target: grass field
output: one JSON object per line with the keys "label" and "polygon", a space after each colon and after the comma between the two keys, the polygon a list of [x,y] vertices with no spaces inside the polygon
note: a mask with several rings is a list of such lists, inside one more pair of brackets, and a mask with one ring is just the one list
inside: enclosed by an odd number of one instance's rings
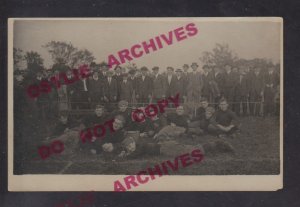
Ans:
{"label": "grass field", "polygon": [[[235,153],[212,153],[206,154],[202,162],[180,170],[175,174],[192,175],[252,175],[275,174],[279,174],[280,169],[279,152],[279,117],[268,117],[264,118],[258,117],[245,117],[240,118],[241,126],[241,132],[236,138],[228,138],[227,141],[231,143],[235,150]],[[77,152],[74,156],[70,157],[59,155],[52,156],[45,160],[38,159],[36,146],[32,146],[31,152],[25,152],[18,154],[23,156],[16,159],[15,166],[15,174],[134,174],[148,167],[152,167],[167,159],[174,159],[174,157],[145,157],[138,159],[115,162],[105,162],[100,155],[88,155]],[[184,143],[191,144],[204,143],[220,139],[210,135],[206,135],[195,139],[185,138]],[[21,152],[22,147],[18,147]]]}

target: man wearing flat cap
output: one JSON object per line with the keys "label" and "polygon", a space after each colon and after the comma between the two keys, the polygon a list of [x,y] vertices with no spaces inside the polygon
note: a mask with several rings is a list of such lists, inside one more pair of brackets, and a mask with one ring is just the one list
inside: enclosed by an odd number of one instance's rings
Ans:
{"label": "man wearing flat cap", "polygon": [[165,88],[165,84],[163,76],[160,74],[159,73],[159,67],[154,67],[152,68],[153,72],[153,77],[152,75],[153,81],[153,100],[156,101],[161,100],[159,99],[165,98],[165,92],[166,94]]}
{"label": "man wearing flat cap", "polygon": [[138,103],[149,103],[149,102],[152,97],[152,87],[153,89],[152,83],[152,79],[147,75],[148,69],[147,67],[143,66],[141,69],[141,76],[137,78],[136,87],[136,98]]}
{"label": "man wearing flat cap", "polygon": [[203,84],[202,76],[201,76],[200,72],[196,71],[198,70],[198,64],[194,62],[195,63],[192,63],[191,67],[193,71],[190,73],[189,74],[188,79],[187,92],[188,100],[191,102],[196,102],[196,103],[200,101]]}

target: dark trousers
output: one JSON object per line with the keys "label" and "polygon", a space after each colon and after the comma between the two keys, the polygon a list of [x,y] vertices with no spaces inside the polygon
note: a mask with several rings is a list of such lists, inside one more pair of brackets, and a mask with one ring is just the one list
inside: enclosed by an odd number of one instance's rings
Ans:
{"label": "dark trousers", "polygon": [[264,114],[267,115],[274,114],[275,110],[275,103],[274,99],[275,95],[272,89],[267,87],[265,90],[264,97]]}
{"label": "dark trousers", "polygon": [[247,101],[247,96],[246,96],[238,95],[240,96],[236,96],[234,102],[234,112],[238,115],[247,115],[248,110]]}
{"label": "dark trousers", "polygon": [[250,100],[249,98],[250,102],[249,104],[250,110],[250,114],[255,116],[260,115],[261,111],[261,107],[262,103],[261,102],[262,100],[260,94],[256,92],[252,92],[251,94],[250,92]]}

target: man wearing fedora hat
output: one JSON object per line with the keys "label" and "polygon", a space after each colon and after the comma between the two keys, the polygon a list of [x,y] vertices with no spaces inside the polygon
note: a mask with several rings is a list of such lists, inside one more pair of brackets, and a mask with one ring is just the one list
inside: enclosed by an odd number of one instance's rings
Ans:
{"label": "man wearing fedora hat", "polygon": [[141,76],[137,78],[136,85],[136,98],[138,102],[143,104],[145,103],[149,103],[151,98],[152,98],[152,82],[151,78],[147,75],[148,69],[147,67],[143,66],[141,69]]}
{"label": "man wearing fedora hat", "polygon": [[158,101],[160,99],[165,98],[165,84],[163,76],[158,73],[159,71],[159,67],[154,67],[152,68],[153,74],[152,79],[153,77],[153,99],[154,101]]}
{"label": "man wearing fedora hat", "polygon": [[191,67],[193,71],[188,75],[188,80],[187,91],[188,101],[193,102],[199,102],[201,95],[202,88],[203,86],[203,82],[201,74],[197,71],[198,67],[198,64],[194,62],[195,63],[192,63]]}

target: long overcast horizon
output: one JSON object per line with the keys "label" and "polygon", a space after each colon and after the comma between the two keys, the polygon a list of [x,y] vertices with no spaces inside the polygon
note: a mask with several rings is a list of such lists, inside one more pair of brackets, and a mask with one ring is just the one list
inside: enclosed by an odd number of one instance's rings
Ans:
{"label": "long overcast horizon", "polygon": [[191,37],[179,42],[175,42],[171,45],[150,53],[132,61],[140,67],[145,65],[150,68],[154,66],[159,66],[163,71],[167,66],[180,67],[185,63],[190,64],[196,61],[201,67],[202,63],[199,59],[202,55],[204,51],[210,51],[215,47],[216,43],[228,44],[230,49],[240,58],[248,59],[259,58],[265,58],[275,63],[279,63],[280,57],[280,23],[267,21],[243,21],[239,22],[235,21],[199,21],[195,18],[187,20],[183,20],[177,19],[173,21],[163,19],[150,21],[147,19],[137,19],[128,21],[124,20],[115,20],[111,21],[107,20],[16,20],[14,24],[14,47],[22,49],[24,52],[29,51],[35,51],[39,53],[44,60],[44,64],[46,68],[50,68],[53,64],[51,57],[46,48],[41,46],[52,40],[70,42],[79,49],[86,49],[92,52],[97,62],[107,61],[108,54],[115,54],[120,50],[128,48],[129,50],[132,45],[146,41],[160,34],[166,34],[170,31],[190,23],[195,23],[199,31],[197,35]]}

